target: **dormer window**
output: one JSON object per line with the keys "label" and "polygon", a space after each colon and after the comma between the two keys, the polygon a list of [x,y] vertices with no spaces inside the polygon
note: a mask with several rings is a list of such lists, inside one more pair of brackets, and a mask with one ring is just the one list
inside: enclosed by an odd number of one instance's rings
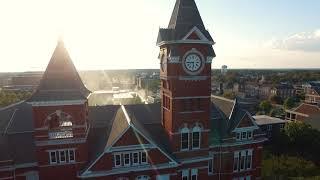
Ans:
{"label": "dormer window", "polygon": [[253,138],[253,130],[242,130],[244,131],[239,131],[235,133],[236,142],[237,141],[252,140]]}

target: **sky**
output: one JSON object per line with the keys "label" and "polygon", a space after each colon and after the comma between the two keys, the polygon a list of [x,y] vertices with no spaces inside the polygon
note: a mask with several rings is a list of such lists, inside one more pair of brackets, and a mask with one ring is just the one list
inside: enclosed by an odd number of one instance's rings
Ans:
{"label": "sky", "polygon": [[[45,0],[0,0],[0,72],[25,71],[43,71],[48,63],[59,38],[63,38],[67,48],[74,63],[79,70],[130,69],[159,68],[159,62],[157,58],[159,49],[156,44],[159,27],[167,27],[176,0]],[[311,0],[196,0],[197,4],[206,27],[213,37],[216,43],[214,47],[217,55],[212,64],[213,68],[219,68],[224,64],[231,68],[320,68],[320,1]]]}

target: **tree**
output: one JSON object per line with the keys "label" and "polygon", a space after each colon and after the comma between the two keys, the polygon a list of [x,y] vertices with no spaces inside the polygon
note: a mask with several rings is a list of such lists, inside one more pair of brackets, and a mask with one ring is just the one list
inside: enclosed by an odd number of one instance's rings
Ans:
{"label": "tree", "polygon": [[283,101],[281,97],[276,95],[273,95],[269,97],[270,102],[273,104],[283,104]]}
{"label": "tree", "polygon": [[278,156],[271,155],[263,160],[262,164],[263,168],[262,169],[262,173],[263,179],[289,179],[301,177],[303,179],[307,178],[314,179],[318,176],[320,175],[320,168],[316,166],[313,162],[305,160],[305,159],[297,157],[289,156],[284,155]]}
{"label": "tree", "polygon": [[281,116],[285,115],[285,113],[283,109],[284,108],[274,108],[270,111],[269,116],[276,117],[283,117]]}
{"label": "tree", "polygon": [[270,111],[272,107],[271,103],[269,101],[265,100],[261,102],[259,106],[260,112],[261,110],[264,114],[268,114]]}
{"label": "tree", "polygon": [[283,104],[285,109],[289,109],[293,108],[295,104],[295,100],[292,98],[291,97],[287,98],[284,102],[284,104]]}

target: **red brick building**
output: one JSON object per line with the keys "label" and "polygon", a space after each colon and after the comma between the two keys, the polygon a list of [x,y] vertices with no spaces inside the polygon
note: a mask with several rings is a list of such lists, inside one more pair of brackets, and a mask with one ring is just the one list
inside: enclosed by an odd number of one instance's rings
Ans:
{"label": "red brick building", "polygon": [[159,58],[161,63],[161,104],[142,105],[108,106],[88,106],[90,92],[83,84],[62,42],[58,43],[37,90],[30,99],[0,110],[0,179],[77,179],[158,180],[180,179],[184,180],[227,179],[242,180],[261,179],[261,164],[263,143],[266,139],[252,117],[238,102],[216,97],[211,97],[211,64],[215,54],[212,46],[214,42],[210,34],[205,28],[194,0],[177,0],[168,28],[160,29],[157,43],[160,48]]}

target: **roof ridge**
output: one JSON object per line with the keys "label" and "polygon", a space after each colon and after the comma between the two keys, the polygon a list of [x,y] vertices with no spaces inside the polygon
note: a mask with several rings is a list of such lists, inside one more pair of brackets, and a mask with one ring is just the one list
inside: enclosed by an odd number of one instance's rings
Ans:
{"label": "roof ridge", "polygon": [[214,98],[218,99],[223,100],[234,103],[235,101],[236,100],[232,100],[224,97],[213,95],[210,96],[213,98]]}

